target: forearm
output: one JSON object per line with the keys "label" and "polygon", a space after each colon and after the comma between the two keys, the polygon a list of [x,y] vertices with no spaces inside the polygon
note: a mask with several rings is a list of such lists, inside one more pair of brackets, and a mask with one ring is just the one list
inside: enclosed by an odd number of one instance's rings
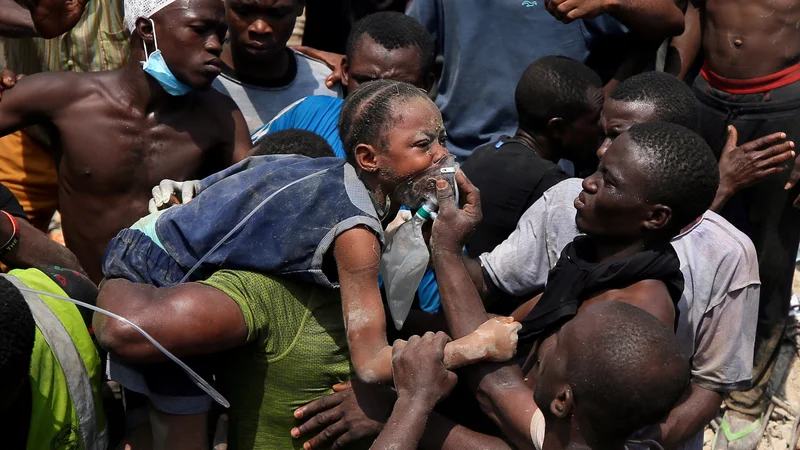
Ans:
{"label": "forearm", "polygon": [[0,0],[0,37],[11,38],[36,37],[38,33],[35,28],[29,11],[12,0]]}
{"label": "forearm", "polygon": [[392,414],[383,430],[370,448],[378,450],[384,449],[401,450],[407,449],[412,450],[416,449],[425,429],[425,425],[433,406],[413,398],[401,398],[396,401]]}
{"label": "forearm", "polygon": [[722,185],[720,185],[710,208],[710,210],[719,214],[733,194],[732,190]]}
{"label": "forearm", "polygon": [[[484,412],[491,417],[517,446],[523,448],[530,443],[529,429],[530,421],[536,408],[531,392],[525,385],[520,369],[516,365],[478,364],[465,369],[470,386],[476,392]],[[434,249],[433,256],[435,266],[440,269],[437,276],[442,304],[452,337],[463,337],[476,329],[489,318],[480,299],[470,282],[470,278],[459,253]]]}
{"label": "forearm", "polygon": [[684,80],[700,52],[702,39],[702,28],[700,12],[691,2],[688,6],[685,17],[685,31],[680,35],[672,38],[667,51],[664,71]]}
{"label": "forearm", "polygon": [[630,55],[616,70],[612,78],[605,86],[604,91],[607,99],[615,88],[621,83],[632,76],[642,73],[658,48],[658,44],[653,42],[646,41],[633,43],[633,48],[629,51]]}
{"label": "forearm", "polygon": [[419,444],[419,448],[423,449],[450,450],[509,450],[512,448],[508,444],[500,438],[479,433],[458,424],[432,411],[428,419],[425,431]]}
{"label": "forearm", "polygon": [[[76,270],[83,271],[80,264],[74,254],[64,246],[53,241],[42,232],[23,219],[16,218],[19,229],[19,242],[14,248],[2,257],[2,262],[13,269],[21,269],[54,266]],[[0,240],[3,244],[8,241],[11,236],[13,227],[10,220],[3,214],[0,218]]]}
{"label": "forearm", "polygon": [[686,394],[674,409],[670,413],[666,420],[660,424],[661,444],[667,450],[674,449],[680,444],[701,432],[715,417],[719,409],[723,397],[715,392],[691,385]]}
{"label": "forearm", "polygon": [[609,0],[608,12],[638,36],[653,41],[661,41],[668,37],[681,34],[684,30],[684,19],[683,14],[678,6],[670,0]]}
{"label": "forearm", "polygon": [[486,279],[479,260],[470,258],[465,255],[461,258],[465,267],[473,284],[481,297],[484,301],[490,297],[491,293],[491,288],[489,283]]}
{"label": "forearm", "polygon": [[[452,251],[434,249],[433,256],[434,265],[437,269],[437,279],[442,306],[452,338],[456,339],[464,337],[476,330],[479,326],[489,319],[477,290],[473,288],[474,275],[470,276],[460,254]],[[474,272],[476,263],[472,262]],[[477,271],[482,271],[478,264]]]}

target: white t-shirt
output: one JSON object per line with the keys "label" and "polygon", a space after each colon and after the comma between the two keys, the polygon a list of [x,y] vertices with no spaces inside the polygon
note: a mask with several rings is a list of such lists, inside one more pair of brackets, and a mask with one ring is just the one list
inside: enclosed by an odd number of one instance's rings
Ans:
{"label": "white t-shirt", "polygon": [[[751,379],[760,285],[756,252],[750,239],[718,214],[708,210],[693,227],[673,239],[672,244],[679,258],[685,282],[683,295],[678,305],[680,315],[676,335],[684,351],[691,356],[692,384],[721,393],[738,390],[748,386]],[[546,282],[549,270],[554,267],[564,247],[581,233],[576,228],[574,200],[582,190],[580,179],[568,179],[549,189],[521,218],[515,231],[491,253],[481,255],[480,261],[493,283],[501,290],[517,296],[542,288]],[[687,450],[701,450],[703,441],[702,432],[679,448]]]}
{"label": "white t-shirt", "polygon": [[340,86],[330,89],[326,87],[325,81],[332,71],[322,62],[292,50],[297,66],[297,72],[293,80],[285,85],[277,87],[262,87],[245,84],[224,73],[217,77],[213,83],[213,88],[231,97],[242,112],[244,116],[251,134],[273,119],[280,112],[290,105],[305,97],[315,95],[324,95],[341,98],[343,94]]}

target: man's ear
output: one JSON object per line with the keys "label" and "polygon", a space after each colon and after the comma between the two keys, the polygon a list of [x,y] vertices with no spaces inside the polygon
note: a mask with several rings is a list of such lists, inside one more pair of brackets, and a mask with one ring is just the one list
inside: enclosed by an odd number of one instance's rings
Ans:
{"label": "man's ear", "polygon": [[645,219],[643,226],[646,230],[655,231],[664,229],[670,222],[672,218],[672,212],[670,207],[660,204],[652,206]]}
{"label": "man's ear", "polygon": [[558,388],[556,395],[550,405],[550,411],[557,419],[566,419],[571,415],[572,409],[574,406],[574,399],[570,385],[564,384]]}
{"label": "man's ear", "polygon": [[564,120],[560,117],[550,118],[547,123],[547,127],[548,133],[551,138],[559,141],[563,139],[566,134],[566,124]]}
{"label": "man's ear", "polygon": [[134,33],[138,34],[141,40],[150,47],[152,47],[155,51],[154,44],[154,32],[152,24],[149,20],[142,17],[139,17],[136,22]]}
{"label": "man's ear", "polygon": [[343,56],[340,64],[341,70],[341,77],[342,75],[341,85],[346,86],[348,85],[349,81],[349,66],[347,58],[347,56]]}
{"label": "man's ear", "polygon": [[356,164],[356,168],[359,173],[362,170],[368,172],[375,172],[378,170],[377,163],[378,152],[376,148],[368,144],[358,144],[354,151],[354,157]]}

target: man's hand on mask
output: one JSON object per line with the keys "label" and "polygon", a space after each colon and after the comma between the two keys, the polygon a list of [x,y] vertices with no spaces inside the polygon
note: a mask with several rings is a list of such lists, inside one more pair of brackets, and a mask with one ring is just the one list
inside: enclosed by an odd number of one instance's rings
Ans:
{"label": "man's hand on mask", "polygon": [[182,182],[166,179],[152,189],[152,197],[148,205],[148,212],[153,213],[177,204],[185,204],[200,193],[201,188],[199,180],[192,180]]}
{"label": "man's hand on mask", "polygon": [[438,216],[433,225],[431,244],[434,252],[441,251],[449,251],[461,253],[466,241],[482,219],[479,190],[466,177],[463,172],[458,171],[455,177],[460,196],[464,203],[461,209],[456,205],[453,190],[450,184],[444,180],[439,180],[436,185],[439,207]]}

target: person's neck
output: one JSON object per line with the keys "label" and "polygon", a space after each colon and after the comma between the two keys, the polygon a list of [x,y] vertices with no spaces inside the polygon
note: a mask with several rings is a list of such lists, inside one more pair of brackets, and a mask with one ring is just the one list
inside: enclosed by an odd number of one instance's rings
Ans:
{"label": "person's neck", "polygon": [[575,417],[559,426],[554,424],[547,424],[542,450],[623,450],[625,447],[625,439],[613,442],[601,438],[594,433],[591,426],[586,426],[579,424]]}
{"label": "person's neck", "polygon": [[561,155],[553,147],[550,142],[546,137],[518,128],[513,138],[523,143],[530,148],[542,158],[549,161],[556,163],[561,159]]}
{"label": "person's neck", "polygon": [[[393,210],[399,208],[399,205],[387,205],[387,198],[390,193],[385,188],[371,172],[367,172],[356,168],[360,180],[365,186],[370,193],[373,203],[375,203],[376,209],[379,216],[381,215],[382,211],[386,211],[387,207],[391,207]],[[388,217],[382,217],[382,219],[386,219]]]}
{"label": "person's neck", "polygon": [[627,258],[646,250],[650,247],[643,240],[639,240],[632,242],[603,242],[593,239],[596,263],[604,263]]}
{"label": "person's neck", "polygon": [[145,60],[143,51],[131,51],[128,62],[121,72],[121,92],[123,96],[127,96],[132,106],[144,112],[149,113],[163,109],[171,103],[175,102],[175,97],[168,94],[160,84],[152,77],[146,74],[142,68],[140,62]]}
{"label": "person's neck", "polygon": [[256,86],[272,84],[276,80],[286,77],[291,67],[290,55],[290,51],[285,48],[278,52],[268,60],[255,60],[240,49],[238,52],[234,45],[228,40],[224,45],[221,57],[222,62],[232,69],[238,81]]}

